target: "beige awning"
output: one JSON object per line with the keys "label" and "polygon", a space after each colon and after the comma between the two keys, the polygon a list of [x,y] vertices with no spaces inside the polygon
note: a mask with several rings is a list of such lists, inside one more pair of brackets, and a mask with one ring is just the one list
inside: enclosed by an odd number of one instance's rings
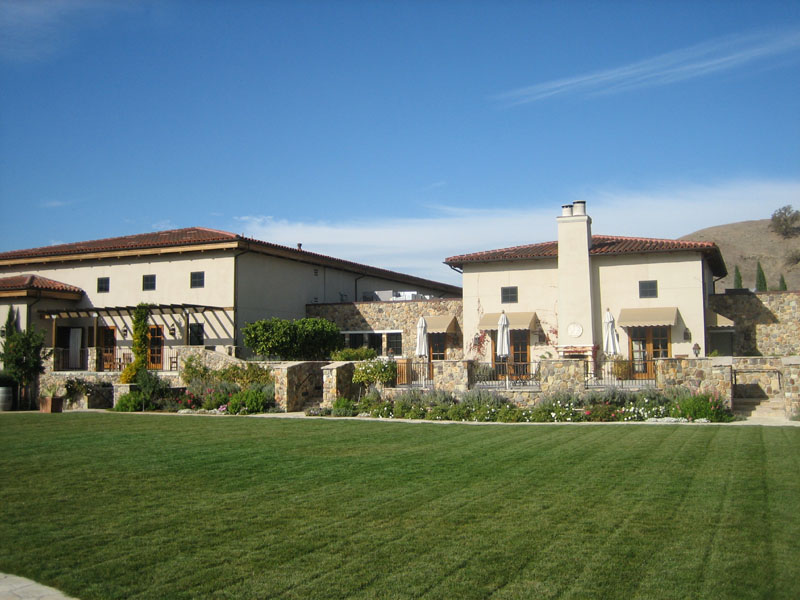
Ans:
{"label": "beige awning", "polygon": [[723,328],[734,327],[734,322],[730,319],[713,311],[710,309],[706,309],[705,314],[706,327],[711,328]]}
{"label": "beige awning", "polygon": [[[537,320],[535,312],[518,312],[514,313],[506,313],[509,323],[510,329],[536,329],[536,324]],[[478,327],[479,330],[497,330],[501,313],[485,313],[480,319]]]}
{"label": "beige awning", "polygon": [[454,331],[457,323],[455,317],[450,315],[434,315],[432,316],[424,316],[427,328],[427,333],[446,333]]}
{"label": "beige awning", "polygon": [[619,318],[617,322],[617,326],[622,327],[662,326],[676,326],[678,317],[678,311],[677,307],[656,307],[652,308],[625,308],[621,309]]}

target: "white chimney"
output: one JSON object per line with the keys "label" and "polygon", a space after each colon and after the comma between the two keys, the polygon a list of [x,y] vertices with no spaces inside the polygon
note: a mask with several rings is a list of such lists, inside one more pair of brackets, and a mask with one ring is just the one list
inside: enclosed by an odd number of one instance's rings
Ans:
{"label": "white chimney", "polygon": [[567,205],[562,205],[562,215],[560,216],[572,216],[573,214],[573,205],[571,204],[565,204]]}
{"label": "white chimney", "polygon": [[558,303],[557,311],[558,329],[558,346],[566,352],[590,352],[594,342],[594,322],[592,273],[590,264],[591,230],[591,218],[586,214],[585,201],[577,201],[568,206],[569,210],[557,218],[558,226]]}

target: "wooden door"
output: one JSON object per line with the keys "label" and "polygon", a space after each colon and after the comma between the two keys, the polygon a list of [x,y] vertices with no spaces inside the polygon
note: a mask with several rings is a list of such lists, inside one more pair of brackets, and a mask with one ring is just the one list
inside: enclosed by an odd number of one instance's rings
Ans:
{"label": "wooden door", "polygon": [[530,366],[529,349],[530,330],[515,329],[510,331],[510,346],[512,364],[509,366],[510,370],[510,376],[512,380],[527,380]]}
{"label": "wooden door", "polygon": [[429,354],[429,366],[428,371],[429,375],[429,379],[433,379],[433,361],[438,361],[445,360],[446,348],[446,333],[433,333],[428,334]]}
{"label": "wooden door", "polygon": [[654,326],[652,327],[634,327],[629,329],[629,356],[632,362],[633,377],[637,379],[653,379],[655,376],[653,359],[666,358],[671,355],[670,336],[670,326]]}
{"label": "wooden door", "polygon": [[163,345],[164,341],[163,336],[163,330],[161,326],[150,326],[148,336],[148,361],[147,370],[163,370]]}
{"label": "wooden door", "polygon": [[106,371],[113,370],[116,366],[116,331],[114,327],[99,326],[99,343],[102,360],[102,370]]}

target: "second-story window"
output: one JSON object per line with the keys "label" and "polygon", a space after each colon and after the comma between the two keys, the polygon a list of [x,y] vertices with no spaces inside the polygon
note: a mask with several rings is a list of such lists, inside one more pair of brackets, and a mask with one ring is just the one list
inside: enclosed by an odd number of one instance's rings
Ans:
{"label": "second-story window", "polygon": [[204,288],[204,271],[197,272],[190,272],[190,288]]}
{"label": "second-story window", "polygon": [[518,303],[518,286],[511,286],[509,287],[501,287],[501,303]]}
{"label": "second-story window", "polygon": [[148,274],[143,276],[142,283],[142,290],[146,291],[156,290],[156,274]]}
{"label": "second-story window", "polygon": [[657,280],[644,280],[639,282],[639,298],[658,298]]}
{"label": "second-story window", "polygon": [[108,293],[110,290],[110,277],[97,277],[97,293]]}

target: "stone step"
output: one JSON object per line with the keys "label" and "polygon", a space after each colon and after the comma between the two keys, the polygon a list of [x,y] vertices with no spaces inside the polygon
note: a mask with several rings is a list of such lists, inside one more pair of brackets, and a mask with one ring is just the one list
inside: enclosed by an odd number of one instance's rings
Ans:
{"label": "stone step", "polygon": [[779,398],[737,398],[733,399],[733,410],[734,414],[750,419],[786,420],[784,398]]}

